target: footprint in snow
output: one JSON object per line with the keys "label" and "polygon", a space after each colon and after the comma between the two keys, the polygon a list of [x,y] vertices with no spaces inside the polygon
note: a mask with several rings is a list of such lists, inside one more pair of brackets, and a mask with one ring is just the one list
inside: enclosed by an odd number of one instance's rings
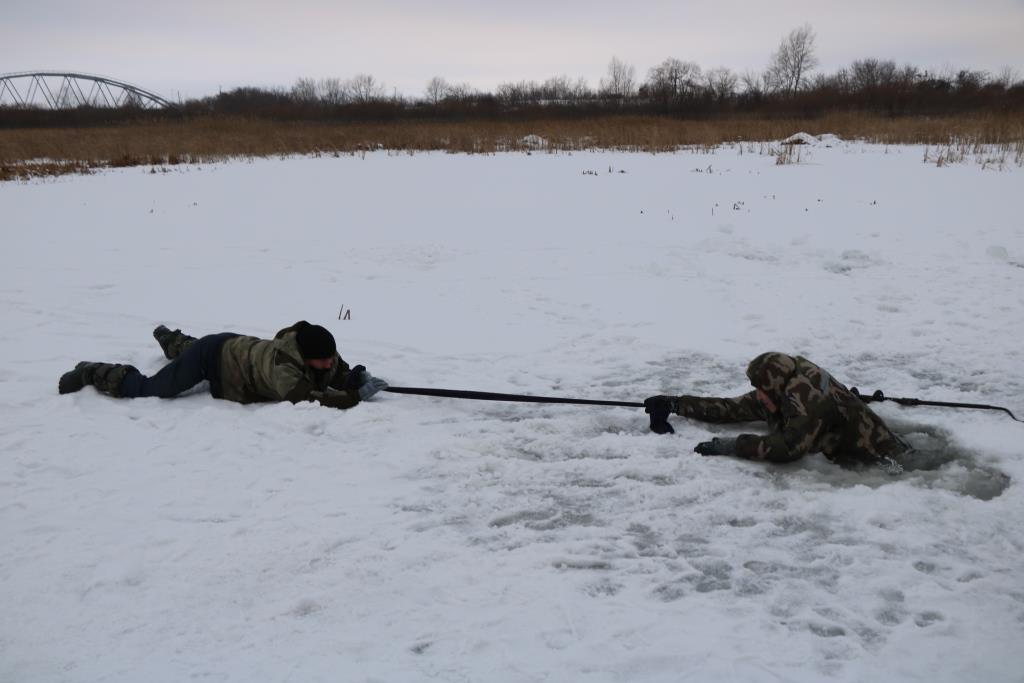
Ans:
{"label": "footprint in snow", "polygon": [[944,621],[945,617],[940,613],[932,611],[926,611],[915,616],[914,621],[918,627],[927,627],[939,622]]}
{"label": "footprint in snow", "polygon": [[323,607],[315,601],[310,599],[303,599],[297,603],[295,607],[288,613],[293,616],[301,618],[309,616],[317,612],[322,611]]}

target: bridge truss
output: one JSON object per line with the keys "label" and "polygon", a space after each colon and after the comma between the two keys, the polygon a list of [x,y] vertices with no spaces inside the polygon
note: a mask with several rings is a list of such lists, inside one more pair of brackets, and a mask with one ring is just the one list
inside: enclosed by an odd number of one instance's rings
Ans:
{"label": "bridge truss", "polygon": [[110,108],[129,107],[154,109],[175,107],[173,103],[156,94],[133,85],[102,76],[72,72],[21,72],[0,74],[0,106],[62,110],[86,106],[91,107]]}

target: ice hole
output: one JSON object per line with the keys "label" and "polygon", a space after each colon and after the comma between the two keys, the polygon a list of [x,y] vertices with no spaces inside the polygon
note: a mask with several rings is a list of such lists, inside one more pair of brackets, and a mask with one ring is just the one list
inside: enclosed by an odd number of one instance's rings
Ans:
{"label": "ice hole", "polygon": [[837,467],[822,457],[807,462],[834,486],[850,487],[860,485],[876,487],[900,481],[908,482],[924,488],[947,490],[986,501],[999,497],[1009,486],[1012,480],[1006,473],[991,465],[979,462],[979,455],[956,444],[950,432],[939,427],[915,424],[895,424],[896,431],[915,449],[898,458],[903,470],[901,474],[890,474],[878,468],[870,467],[855,469]]}

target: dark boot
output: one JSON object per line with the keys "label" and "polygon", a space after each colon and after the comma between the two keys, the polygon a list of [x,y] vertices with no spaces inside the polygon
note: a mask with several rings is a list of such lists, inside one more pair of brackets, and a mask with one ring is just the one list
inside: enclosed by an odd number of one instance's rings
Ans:
{"label": "dark boot", "polygon": [[139,372],[134,366],[121,364],[114,364],[95,362],[79,362],[74,369],[66,373],[59,378],[58,389],[60,394],[77,392],[87,385],[94,385],[98,391],[114,397],[120,397],[119,388],[125,376],[131,372]]}
{"label": "dark boot", "polygon": [[170,330],[165,325],[160,325],[153,330],[153,335],[161,347],[167,359],[172,360],[176,358],[189,346],[197,340],[195,338],[183,333],[180,329]]}
{"label": "dark boot", "polygon": [[99,363],[81,362],[76,365],[74,369],[62,375],[59,380],[58,385],[59,394],[65,394],[77,392],[87,385],[91,384],[94,372]]}

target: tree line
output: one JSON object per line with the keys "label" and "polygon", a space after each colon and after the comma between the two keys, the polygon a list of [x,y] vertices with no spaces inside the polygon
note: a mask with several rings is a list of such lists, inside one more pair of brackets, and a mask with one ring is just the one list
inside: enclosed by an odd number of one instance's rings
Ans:
{"label": "tree line", "polygon": [[[440,76],[431,77],[420,96],[410,97],[387,92],[386,85],[367,73],[347,78],[300,78],[289,88],[240,88],[180,104],[175,114],[185,116],[217,114],[251,116],[288,120],[358,120],[577,117],[617,113],[648,114],[702,118],[729,115],[812,117],[836,111],[853,110],[893,116],[957,114],[982,110],[1009,112],[1024,110],[1024,80],[1009,66],[996,74],[974,69],[931,71],[878,58],[861,58],[832,73],[817,72],[816,37],[811,25],[803,25],[784,36],[763,70],[737,73],[726,67],[703,68],[697,62],[670,57],[649,69],[640,79],[634,66],[615,56],[610,60],[606,74],[594,88],[585,79],[559,75],[540,82],[529,80],[500,83],[493,92],[481,91],[466,83],[453,83]],[[51,121],[101,121],[113,115],[108,111],[76,112],[29,112],[0,108],[0,125],[37,125]]]}

